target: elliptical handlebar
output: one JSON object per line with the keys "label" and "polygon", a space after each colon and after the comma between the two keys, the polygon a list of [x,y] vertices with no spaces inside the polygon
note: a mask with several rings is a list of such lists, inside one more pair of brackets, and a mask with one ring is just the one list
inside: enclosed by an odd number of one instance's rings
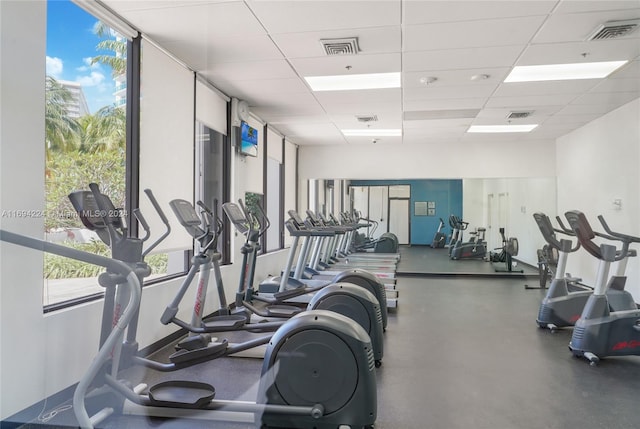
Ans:
{"label": "elliptical handlebar", "polygon": [[259,236],[262,236],[271,225],[270,221],[263,209],[260,203],[256,203],[254,207],[255,207],[258,212],[257,215],[252,213],[253,216],[256,220],[260,226],[258,233]]}
{"label": "elliptical handlebar", "polygon": [[[165,226],[165,232],[153,243],[144,250],[142,254],[143,258],[148,254],[164,240],[169,235],[171,231],[171,227],[169,222],[167,218],[151,190],[147,188],[144,191],[155,210],[158,215]],[[139,209],[134,210],[134,214],[143,227],[147,232],[146,237],[142,240],[145,241],[149,237],[150,233],[150,228]],[[137,211],[138,215],[135,215]]]}
{"label": "elliptical handlebar", "polygon": [[142,241],[146,241],[150,236],[150,228],[140,209],[138,208],[137,208],[133,210],[133,214],[134,216],[145,232],[145,236],[141,238]]}

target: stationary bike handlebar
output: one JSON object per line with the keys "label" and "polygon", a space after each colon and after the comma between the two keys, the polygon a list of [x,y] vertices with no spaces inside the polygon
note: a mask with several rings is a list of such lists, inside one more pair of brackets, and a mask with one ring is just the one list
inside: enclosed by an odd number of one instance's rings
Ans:
{"label": "stationary bike handlebar", "polygon": [[571,230],[567,230],[567,229],[558,216],[556,218],[561,228],[561,229],[554,228],[549,217],[545,213],[537,212],[533,216],[541,232],[547,243],[557,250],[568,253],[576,252],[581,246],[580,241],[576,240],[575,246],[571,240],[565,239],[558,239],[555,234],[556,232],[570,236],[575,238],[576,234]]}
{"label": "stationary bike handlebar", "polygon": [[600,222],[605,230],[612,238],[617,239],[624,242],[635,243],[640,243],[640,237],[633,236],[612,231],[602,215],[599,215],[598,218]]}
{"label": "stationary bike handlebar", "polygon": [[[565,215],[577,237],[585,250],[593,256],[602,260],[608,260],[612,262],[624,259],[628,256],[629,250],[629,245],[632,241],[627,238],[637,239],[632,242],[638,242],[640,239],[622,234],[618,237],[593,231],[584,213],[576,210],[565,212]],[[604,251],[606,246],[598,244],[592,241],[596,236],[609,240],[622,242],[622,248],[619,250],[610,245],[615,251],[611,254]]]}

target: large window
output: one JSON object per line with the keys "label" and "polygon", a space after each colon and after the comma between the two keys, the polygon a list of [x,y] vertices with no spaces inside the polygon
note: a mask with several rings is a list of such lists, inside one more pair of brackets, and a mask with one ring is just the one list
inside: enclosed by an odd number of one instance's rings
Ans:
{"label": "large window", "polygon": [[[100,21],[69,1],[47,1],[47,28],[45,121],[46,139],[43,146],[46,153],[45,178],[46,202],[44,217],[46,239],[92,252],[108,255],[109,250],[96,235],[83,227],[68,200],[68,193],[86,188],[90,182],[96,182],[113,200],[117,207],[125,208],[126,134],[127,117],[126,112],[127,40]],[[45,284],[43,298],[45,306],[102,292],[95,279],[101,269],[47,254],[44,261]],[[162,271],[165,260],[155,257],[150,263]]]}
{"label": "large window", "polygon": [[284,218],[283,202],[284,186],[284,170],[283,166],[284,156],[284,141],[283,137],[268,127],[265,127],[265,133],[266,152],[264,169],[265,173],[263,188],[266,195],[266,212],[271,222],[271,226],[266,233],[266,251],[273,251],[283,248],[284,244],[283,238]]}
{"label": "large window", "polygon": [[[146,156],[147,164],[140,164],[140,147],[148,149],[147,153],[158,152],[157,148],[150,148],[150,144],[160,141],[146,134],[141,137],[141,129],[148,133],[149,127],[140,127],[140,62],[142,41],[135,31],[91,3],[84,3],[93,12],[105,18],[104,22],[69,1],[47,1],[46,99],[45,112],[46,138],[44,144],[46,155],[45,173],[46,208],[43,212],[47,240],[110,257],[110,249],[96,234],[83,226],[68,199],[69,192],[88,189],[88,184],[94,181],[121,211],[124,223],[128,228],[127,236],[146,236],[132,215],[132,209],[140,207],[151,228],[150,244],[164,232],[164,228],[142,190],[151,188],[167,213],[166,186],[141,181],[141,176],[156,178],[147,171],[140,174],[141,168],[148,168],[150,161],[158,175],[166,177],[155,158]],[[44,261],[44,281],[43,300],[45,311],[100,296],[104,290],[98,285],[97,277],[103,269],[47,254]],[[184,240],[189,246],[170,246],[168,242],[174,243],[179,234],[174,233],[144,259],[151,266],[152,274],[145,282],[150,282],[186,271],[191,239]],[[193,114],[186,116],[185,139],[193,145]],[[153,102],[152,92],[166,94],[165,81],[158,92],[147,73],[148,101]],[[193,79],[187,74],[186,94],[193,104]],[[153,50],[145,53],[153,61],[157,56]],[[192,182],[192,171],[187,171],[185,182]],[[180,195],[193,196],[192,188]],[[119,32],[109,27],[105,21],[123,31]],[[145,113],[147,118],[154,117],[149,108]],[[186,158],[192,164],[192,156],[186,153]],[[163,129],[161,135],[168,135]]]}
{"label": "large window", "polygon": [[[224,222],[226,218],[222,213],[221,204],[228,200],[229,188],[228,179],[229,175],[227,171],[231,149],[229,148],[226,136],[210,128],[198,120],[196,126],[196,163],[198,167],[196,186],[196,197],[218,214]],[[221,231],[223,235],[218,241],[218,250],[223,256],[222,262],[227,262],[229,257],[229,225]]]}

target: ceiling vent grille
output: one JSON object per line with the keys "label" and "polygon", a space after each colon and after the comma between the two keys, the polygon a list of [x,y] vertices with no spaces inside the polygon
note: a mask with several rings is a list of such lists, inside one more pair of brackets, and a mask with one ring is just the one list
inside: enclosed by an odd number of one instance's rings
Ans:
{"label": "ceiling vent grille", "polygon": [[322,45],[326,55],[330,56],[337,55],[352,55],[357,54],[360,50],[358,44],[358,37],[353,37],[351,38],[329,39],[321,39],[320,41]]}
{"label": "ceiling vent grille", "polygon": [[511,111],[507,116],[508,119],[521,119],[529,117],[533,112],[534,111]]}
{"label": "ceiling vent grille", "polygon": [[637,29],[640,23],[640,19],[634,19],[632,20],[609,21],[602,24],[594,30],[587,40],[600,40],[611,39],[621,37]]}
{"label": "ceiling vent grille", "polygon": [[356,115],[356,119],[360,122],[361,122],[365,123],[378,121],[378,119],[377,115]]}

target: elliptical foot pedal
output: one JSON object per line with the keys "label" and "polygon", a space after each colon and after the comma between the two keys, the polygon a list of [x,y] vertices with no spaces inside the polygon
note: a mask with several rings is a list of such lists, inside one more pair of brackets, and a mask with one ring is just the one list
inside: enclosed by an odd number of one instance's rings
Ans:
{"label": "elliptical foot pedal", "polygon": [[195,409],[204,408],[215,396],[215,388],[210,384],[198,382],[177,380],[175,381],[168,381],[160,383],[149,388],[148,394],[151,405],[162,407],[175,407]]}
{"label": "elliptical foot pedal", "polygon": [[294,298],[304,294],[308,293],[307,289],[303,287],[298,287],[291,289],[285,289],[287,290],[277,292],[273,294],[273,298],[279,301],[283,301],[287,299]]}
{"label": "elliptical foot pedal", "polygon": [[205,357],[212,359],[223,356],[228,348],[228,340],[224,338],[221,342],[210,342],[206,347],[192,350],[188,350],[182,349],[169,356],[169,360],[173,363],[178,364],[187,362]]}
{"label": "elliptical foot pedal", "polygon": [[303,309],[299,307],[286,305],[271,305],[267,308],[270,317],[276,317],[289,318],[303,311]]}
{"label": "elliptical foot pedal", "polygon": [[209,330],[216,331],[223,331],[236,330],[240,328],[246,324],[247,320],[243,315],[227,315],[225,316],[218,316],[208,319],[204,323],[204,327]]}

